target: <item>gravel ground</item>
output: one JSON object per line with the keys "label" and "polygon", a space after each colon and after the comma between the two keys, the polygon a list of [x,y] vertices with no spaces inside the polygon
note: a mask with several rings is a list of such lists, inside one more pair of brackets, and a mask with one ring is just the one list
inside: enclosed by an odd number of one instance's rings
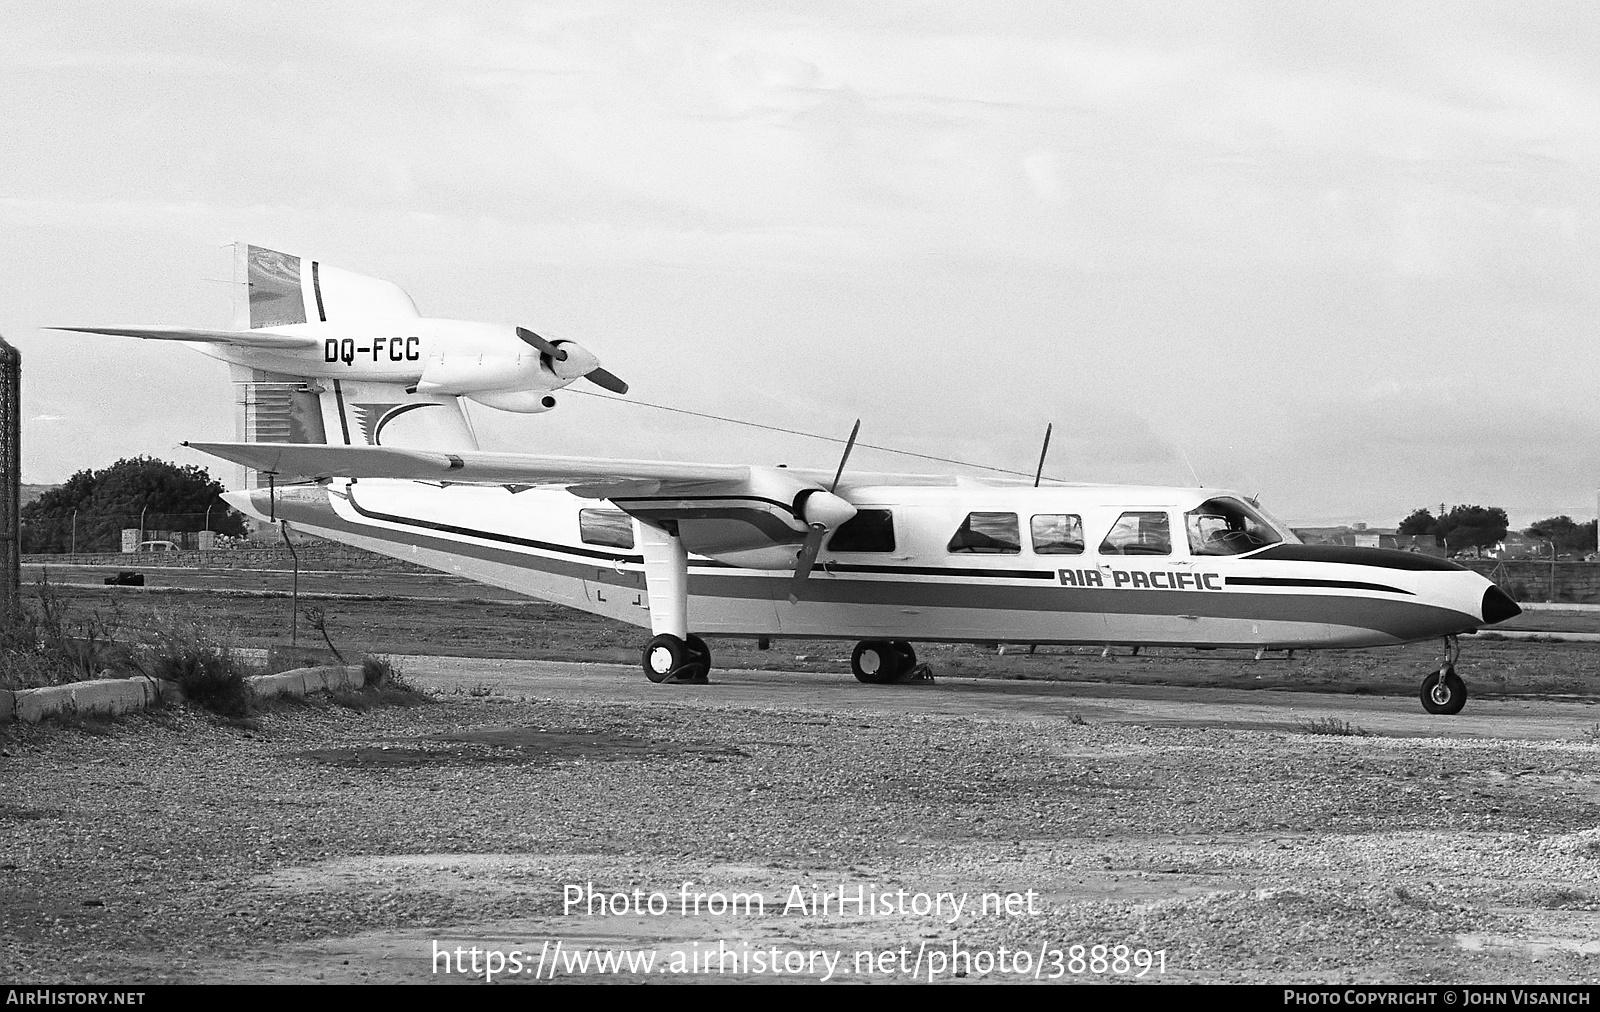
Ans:
{"label": "gravel ground", "polygon": [[[407,706],[359,695],[278,705],[241,724],[178,708],[107,723],[0,728],[0,977],[41,982],[433,981],[475,979],[436,971],[435,945],[548,951],[544,944],[646,948],[664,959],[723,946],[844,953],[834,979],[908,979],[907,967],[863,973],[853,953],[1027,950],[1046,979],[1134,979],[1139,967],[1072,970],[1070,945],[1119,944],[1163,955],[1143,979],[1176,982],[1596,982],[1600,968],[1600,747],[1584,736],[1572,741],[1383,737],[1088,723],[1069,716],[834,713],[776,705],[485,696],[459,692]],[[793,886],[808,894],[843,886],[969,897],[962,916],[780,911]],[[669,916],[563,913],[563,888],[590,882],[599,890],[661,890],[675,904]],[[699,890],[763,894],[766,915],[677,915],[681,882]],[[973,915],[980,893],[1027,894],[1035,910]],[[743,972],[662,977],[675,980],[770,979],[745,965]],[[965,979],[1015,979],[1014,966]]]}

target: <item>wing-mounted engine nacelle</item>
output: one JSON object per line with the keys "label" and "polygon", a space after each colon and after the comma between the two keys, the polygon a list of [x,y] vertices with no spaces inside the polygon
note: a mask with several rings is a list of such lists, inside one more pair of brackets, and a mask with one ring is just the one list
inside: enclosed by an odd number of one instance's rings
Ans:
{"label": "wing-mounted engine nacelle", "polygon": [[535,390],[502,390],[476,392],[463,395],[471,400],[489,407],[516,413],[540,413],[553,409],[557,403],[556,399],[548,393]]}
{"label": "wing-mounted engine nacelle", "polygon": [[546,391],[562,387],[566,383],[543,368],[539,355],[533,352],[504,354],[452,350],[428,356],[415,390],[420,393],[477,396],[481,393],[497,391]]}

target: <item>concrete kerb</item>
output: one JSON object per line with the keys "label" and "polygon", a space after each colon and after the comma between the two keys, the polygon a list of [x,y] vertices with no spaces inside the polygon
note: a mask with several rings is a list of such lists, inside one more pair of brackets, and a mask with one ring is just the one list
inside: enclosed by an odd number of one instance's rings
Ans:
{"label": "concrete kerb", "polygon": [[[0,723],[15,721],[34,723],[55,715],[84,715],[113,716],[165,703],[182,703],[185,697],[178,683],[139,676],[125,679],[102,679],[26,690],[0,690]],[[285,695],[302,696],[312,692],[352,690],[363,688],[364,678],[361,665],[310,668],[270,675],[249,676],[245,680],[254,699],[267,699]]]}

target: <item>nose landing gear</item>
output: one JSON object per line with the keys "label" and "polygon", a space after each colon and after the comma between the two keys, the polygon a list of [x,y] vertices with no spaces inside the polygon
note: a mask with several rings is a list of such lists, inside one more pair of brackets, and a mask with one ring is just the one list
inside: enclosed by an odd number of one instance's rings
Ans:
{"label": "nose landing gear", "polygon": [[1439,670],[1430,674],[1423,680],[1420,696],[1423,707],[1429,714],[1452,715],[1460,712],[1464,706],[1467,698],[1467,689],[1455,670],[1454,665],[1459,656],[1459,645],[1455,636],[1446,636],[1446,654]]}

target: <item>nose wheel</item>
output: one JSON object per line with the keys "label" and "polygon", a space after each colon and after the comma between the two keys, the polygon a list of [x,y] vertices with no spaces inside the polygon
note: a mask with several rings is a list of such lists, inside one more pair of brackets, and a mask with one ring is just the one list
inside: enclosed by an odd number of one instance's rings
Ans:
{"label": "nose wheel", "polygon": [[1422,683],[1420,696],[1423,707],[1429,714],[1452,715],[1460,712],[1464,706],[1467,698],[1467,690],[1461,678],[1456,674],[1454,664],[1459,656],[1459,646],[1455,636],[1446,637],[1446,656],[1440,668],[1426,677]]}

